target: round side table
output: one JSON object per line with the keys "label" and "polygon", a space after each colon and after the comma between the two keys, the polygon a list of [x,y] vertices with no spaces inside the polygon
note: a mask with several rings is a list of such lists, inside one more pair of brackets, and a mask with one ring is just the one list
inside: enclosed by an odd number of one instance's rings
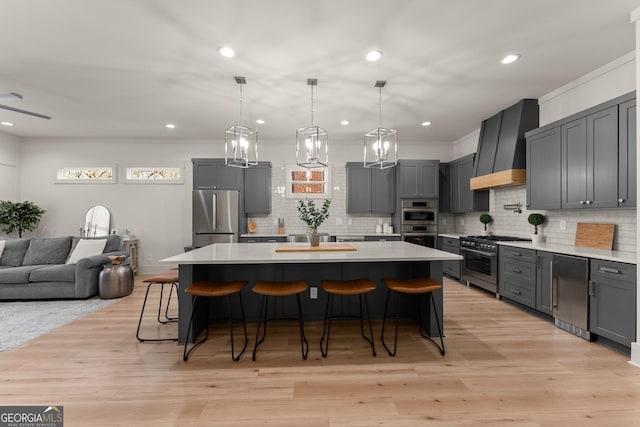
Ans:
{"label": "round side table", "polygon": [[134,283],[134,275],[133,271],[129,265],[105,265],[99,275],[99,294],[102,299],[110,299],[122,297],[132,294]]}

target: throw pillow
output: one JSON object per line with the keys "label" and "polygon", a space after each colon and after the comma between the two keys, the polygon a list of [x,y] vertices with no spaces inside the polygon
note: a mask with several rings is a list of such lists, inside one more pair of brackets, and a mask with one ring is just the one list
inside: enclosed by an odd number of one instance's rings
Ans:
{"label": "throw pillow", "polygon": [[53,238],[32,238],[21,265],[35,265],[58,264],[64,264],[69,252],[71,245],[71,236],[65,236],[67,237]]}
{"label": "throw pillow", "polygon": [[4,250],[0,259],[0,266],[6,266],[15,267],[21,265],[26,251],[30,243],[30,239],[26,238],[24,239],[15,239],[5,240],[5,245]]}
{"label": "throw pillow", "polygon": [[76,264],[80,259],[102,254],[108,239],[82,239],[79,240],[66,263],[69,264]]}

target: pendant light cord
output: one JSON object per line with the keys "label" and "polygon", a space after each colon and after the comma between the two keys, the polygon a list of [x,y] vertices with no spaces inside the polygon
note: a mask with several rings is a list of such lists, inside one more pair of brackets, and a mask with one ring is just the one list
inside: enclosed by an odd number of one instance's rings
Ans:
{"label": "pendant light cord", "polygon": [[242,115],[243,111],[242,107],[243,99],[243,84],[240,84],[240,126],[242,126]]}
{"label": "pendant light cord", "polygon": [[382,94],[382,89],[380,86],[379,91],[379,128],[382,128],[382,97],[381,92]]}
{"label": "pendant light cord", "polygon": [[314,87],[315,86],[311,85],[311,127],[313,127],[314,119],[314,90],[313,92]]}

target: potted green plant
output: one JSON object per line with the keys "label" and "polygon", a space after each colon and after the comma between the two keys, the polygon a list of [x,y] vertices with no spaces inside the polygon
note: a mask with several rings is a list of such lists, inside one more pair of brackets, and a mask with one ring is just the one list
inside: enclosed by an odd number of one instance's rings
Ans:
{"label": "potted green plant", "polygon": [[492,217],[487,213],[483,213],[485,214],[480,215],[479,219],[482,224],[484,225],[484,229],[482,233],[482,235],[487,236],[489,235],[489,231],[487,229],[487,224],[491,223],[492,221]]}
{"label": "potted green plant", "polygon": [[46,211],[29,201],[22,202],[0,201],[0,223],[8,226],[2,230],[8,234],[17,231],[20,239],[24,231],[33,231],[43,215]]}
{"label": "potted green plant", "polygon": [[316,208],[315,202],[311,199],[306,199],[302,200],[299,200],[298,205],[299,218],[308,225],[311,246],[319,246],[319,237],[316,229],[329,217],[329,207],[332,200],[325,199],[320,209]]}
{"label": "potted green plant", "polygon": [[538,226],[544,223],[545,219],[544,215],[537,213],[533,213],[528,216],[528,222],[534,226],[534,234],[531,235],[532,243],[536,244],[537,243],[541,242],[542,238],[541,234],[538,234]]}

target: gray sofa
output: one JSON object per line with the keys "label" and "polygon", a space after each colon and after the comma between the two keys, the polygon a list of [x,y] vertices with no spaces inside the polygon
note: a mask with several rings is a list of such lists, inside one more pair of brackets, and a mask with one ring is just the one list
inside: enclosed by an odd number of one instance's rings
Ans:
{"label": "gray sofa", "polygon": [[[116,235],[97,238],[83,238],[70,236],[51,238],[29,238],[5,240],[0,262],[0,300],[70,299],[82,299],[90,297],[98,293],[98,278],[104,264],[110,264],[109,255],[126,255],[121,237]],[[102,253],[78,259],[75,263],[67,264],[80,239],[107,239]],[[96,242],[83,242],[82,246],[86,243],[98,243]]]}

